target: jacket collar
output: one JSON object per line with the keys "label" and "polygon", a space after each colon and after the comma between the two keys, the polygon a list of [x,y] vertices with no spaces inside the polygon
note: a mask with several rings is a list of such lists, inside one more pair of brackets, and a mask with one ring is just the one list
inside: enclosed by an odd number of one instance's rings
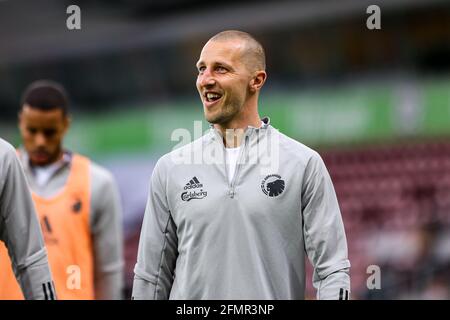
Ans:
{"label": "jacket collar", "polygon": [[[270,125],[270,118],[266,116],[261,119],[263,123],[262,127],[257,128],[252,126],[248,126],[245,130],[245,137],[253,135],[255,132],[259,132],[260,130],[264,130],[264,131],[268,129]],[[211,137],[212,139],[217,138],[222,142],[223,136],[220,130],[216,129],[213,124],[210,124]]]}
{"label": "jacket collar", "polygon": [[[32,172],[33,168],[30,162],[29,155],[23,146],[22,146],[17,149],[17,152],[22,161],[21,160],[24,170]],[[73,154],[72,152],[68,150],[64,150],[62,159],[59,160],[60,164],[60,168],[70,164],[72,159]]]}

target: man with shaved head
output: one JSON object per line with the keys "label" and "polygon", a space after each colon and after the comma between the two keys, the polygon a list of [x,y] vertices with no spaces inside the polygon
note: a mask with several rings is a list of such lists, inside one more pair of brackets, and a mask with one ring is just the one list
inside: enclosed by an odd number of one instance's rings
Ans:
{"label": "man with shaved head", "polygon": [[[250,34],[239,31],[224,31],[211,38],[204,47],[197,65],[199,76],[197,80],[197,87],[204,104],[205,120],[216,125],[222,132],[227,128],[245,128],[249,123],[259,128],[261,121],[257,111],[259,91],[263,85],[267,76],[265,70],[265,55],[262,46]],[[220,86],[215,78],[208,75],[211,70],[220,77]],[[213,68],[205,75],[207,64],[212,64]],[[236,123],[228,123],[231,121]]]}
{"label": "man with shaved head", "polygon": [[263,48],[261,44],[253,37],[249,34],[241,31],[232,30],[230,31],[224,31],[217,34],[210,39],[209,42],[214,41],[228,41],[232,40],[243,41],[245,50],[243,53],[244,55],[245,62],[250,70],[254,71],[259,70],[265,70],[266,66],[265,57],[265,53]]}
{"label": "man with shaved head", "polygon": [[[313,284],[317,289],[317,299],[349,299],[350,281],[346,237],[338,203],[331,179],[319,154],[306,146],[282,134],[270,125],[269,117],[261,118],[258,112],[259,93],[267,78],[264,51],[260,43],[248,33],[233,30],[222,32],[214,36],[204,45],[197,63],[198,75],[196,84],[202,102],[205,118],[211,125],[211,130],[198,140],[164,155],[155,166],[150,183],[150,190],[140,238],[133,289],[133,299],[305,299],[305,259],[306,255],[314,268]],[[200,157],[202,161],[190,161]]]}

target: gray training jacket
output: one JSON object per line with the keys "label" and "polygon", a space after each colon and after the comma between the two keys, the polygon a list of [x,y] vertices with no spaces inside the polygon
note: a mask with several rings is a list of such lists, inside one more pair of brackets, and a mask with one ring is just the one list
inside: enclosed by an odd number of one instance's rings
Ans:
{"label": "gray training jacket", "polygon": [[305,299],[305,252],[314,268],[313,284],[317,289],[317,299],[345,299],[350,293],[349,263],[345,232],[335,192],[328,171],[318,153],[302,144],[284,135],[269,125],[269,118],[264,118],[262,128],[247,127],[234,177],[229,180],[227,176],[223,139],[218,130],[212,128],[209,133],[189,144],[163,156],[157,163],[152,174],[149,195],[141,232],[132,295],[134,299]]}
{"label": "gray training jacket", "polygon": [[15,150],[11,145],[0,139],[0,240],[3,241],[8,249],[8,253],[11,259],[14,272],[26,299],[56,299],[52,278],[48,263],[47,253],[40,227],[26,179]]}

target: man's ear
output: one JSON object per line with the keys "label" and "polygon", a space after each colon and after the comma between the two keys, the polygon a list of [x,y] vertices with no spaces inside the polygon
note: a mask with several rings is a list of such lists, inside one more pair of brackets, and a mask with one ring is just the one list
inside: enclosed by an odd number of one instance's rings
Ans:
{"label": "man's ear", "polygon": [[19,129],[21,128],[23,113],[23,109],[20,109],[17,115],[17,125]]}
{"label": "man's ear", "polygon": [[254,76],[251,80],[249,85],[250,87],[250,91],[252,92],[256,92],[260,90],[264,84],[266,80],[267,76],[267,74],[265,71],[261,70],[262,71],[257,71]]}
{"label": "man's ear", "polygon": [[72,122],[72,119],[69,115],[65,115],[64,118],[64,131],[67,132],[70,127]]}

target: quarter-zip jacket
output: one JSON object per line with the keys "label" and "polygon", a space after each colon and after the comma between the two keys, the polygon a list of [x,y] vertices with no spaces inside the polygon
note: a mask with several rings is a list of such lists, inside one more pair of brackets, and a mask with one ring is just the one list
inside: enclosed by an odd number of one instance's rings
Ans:
{"label": "quarter-zip jacket", "polygon": [[342,299],[350,290],[349,263],[345,232],[335,192],[328,172],[318,153],[274,129],[266,117],[261,128],[247,127],[234,177],[228,180],[225,159],[223,139],[219,131],[213,128],[201,138],[162,157],[155,166],[150,183],[150,190],[141,233],[132,295],[134,299],[303,299],[305,292],[305,256],[307,255],[314,268],[313,282],[319,299]]}

